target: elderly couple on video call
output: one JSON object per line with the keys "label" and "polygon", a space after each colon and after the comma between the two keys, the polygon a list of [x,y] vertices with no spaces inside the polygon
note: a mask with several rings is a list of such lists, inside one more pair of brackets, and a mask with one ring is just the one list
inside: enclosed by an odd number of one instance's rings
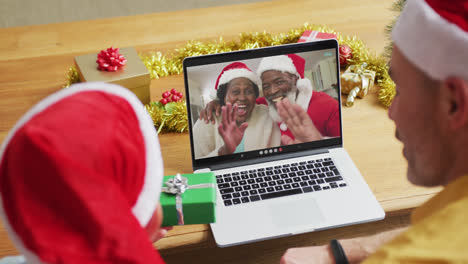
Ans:
{"label": "elderly couple on video call", "polygon": [[218,76],[212,92],[216,94],[213,99],[201,113],[193,128],[193,135],[199,143],[194,146],[196,158],[223,155],[317,140],[327,137],[335,137],[340,136],[339,105],[337,100],[323,92],[314,91],[311,81],[304,76],[305,64],[304,58],[295,54],[291,54],[263,58],[258,65],[257,74],[241,62],[235,62],[226,66]]}

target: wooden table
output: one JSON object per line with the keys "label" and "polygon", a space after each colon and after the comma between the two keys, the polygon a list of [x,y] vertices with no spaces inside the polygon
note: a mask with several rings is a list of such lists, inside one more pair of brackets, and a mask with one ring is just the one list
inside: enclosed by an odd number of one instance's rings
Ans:
{"label": "wooden table", "polygon": [[[99,51],[112,45],[118,47],[134,46],[139,52],[160,51],[167,53],[191,40],[215,40],[222,36],[227,40],[236,39],[240,32],[268,31],[275,34],[302,26],[305,22],[328,25],[345,35],[357,35],[375,52],[382,52],[386,42],[384,28],[396,15],[389,10],[393,0],[337,0],[333,1],[305,0],[287,0],[172,12],[87,21],[0,29],[0,142],[4,139],[8,131],[27,110],[41,99],[62,88],[68,67],[72,65],[75,56]],[[353,108],[343,108],[345,146],[388,215],[383,221],[311,233],[228,248],[216,248],[208,225],[197,225],[174,228],[167,237],[155,243],[168,263],[277,263],[286,248],[324,243],[330,239],[357,236],[408,225],[410,211],[440,190],[415,187],[406,181],[406,163],[401,154],[401,145],[394,137],[394,125],[387,117],[386,109],[380,105],[374,91],[364,99],[357,101]],[[160,134],[166,175],[192,172],[188,134]],[[151,82],[151,98],[158,101],[163,90],[173,88],[184,91],[183,76],[171,76]],[[0,256],[17,254],[4,229],[0,227]]]}

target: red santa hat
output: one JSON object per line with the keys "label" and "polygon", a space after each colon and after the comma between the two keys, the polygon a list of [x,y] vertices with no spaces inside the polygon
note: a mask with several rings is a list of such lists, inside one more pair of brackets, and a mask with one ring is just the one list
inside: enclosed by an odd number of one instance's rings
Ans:
{"label": "red santa hat", "polygon": [[312,89],[311,85],[309,80],[304,77],[305,67],[305,59],[295,54],[290,54],[286,55],[283,55],[268,57],[262,59],[257,70],[257,74],[261,77],[262,73],[266,71],[273,70],[290,73],[297,76],[298,80],[296,86],[300,91]]}
{"label": "red santa hat", "polygon": [[0,214],[11,239],[29,263],[164,263],[152,244],[145,228],[152,218],[158,204],[162,183],[163,167],[158,138],[151,119],[137,97],[126,89],[116,85],[101,83],[81,83],[62,90],[42,100],[22,117],[7,136],[0,149]]}
{"label": "red santa hat", "polygon": [[264,58],[260,63],[257,73],[260,77],[264,71],[274,70],[282,72],[287,72],[297,76],[300,80],[304,78],[305,60],[301,57],[295,54],[287,54],[289,55],[284,55],[268,57]]}
{"label": "red santa hat", "polygon": [[404,8],[392,32],[392,38],[395,44],[404,55],[411,62],[432,78],[438,80],[443,80],[450,76],[457,76],[468,80],[468,54],[467,50],[468,44],[468,0],[407,0]]}
{"label": "red santa hat", "polygon": [[253,73],[251,69],[247,67],[248,66],[241,62],[235,62],[226,66],[221,72],[218,76],[215,86],[215,88],[210,95],[211,99],[217,99],[217,94],[216,96],[217,91],[221,85],[229,83],[232,80],[236,78],[243,77],[248,79],[254,83],[254,84],[258,85],[259,81],[257,76]]}

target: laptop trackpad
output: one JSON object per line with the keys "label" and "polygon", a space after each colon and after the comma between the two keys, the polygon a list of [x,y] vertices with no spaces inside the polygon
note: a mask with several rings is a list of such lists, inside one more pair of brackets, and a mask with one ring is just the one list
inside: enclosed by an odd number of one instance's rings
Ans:
{"label": "laptop trackpad", "polygon": [[280,201],[270,206],[270,210],[271,218],[274,224],[279,227],[304,226],[309,226],[313,227],[317,226],[321,226],[324,220],[325,220],[323,215],[315,200],[310,198],[308,199],[288,200],[284,201]]}

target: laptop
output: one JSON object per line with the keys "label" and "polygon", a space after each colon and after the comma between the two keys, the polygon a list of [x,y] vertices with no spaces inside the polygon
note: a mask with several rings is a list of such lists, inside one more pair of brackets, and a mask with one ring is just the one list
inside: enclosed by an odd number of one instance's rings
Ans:
{"label": "laptop", "polygon": [[[210,225],[218,247],[226,247],[309,232],[384,219],[385,213],[378,202],[343,146],[338,44],[336,40],[327,40],[292,44],[209,55],[189,57],[183,61],[184,77],[186,91],[192,162],[194,172],[214,172],[217,180],[217,199],[216,222]],[[200,112],[216,95],[215,84],[224,68],[234,62],[241,62],[256,74],[262,59],[269,57],[296,54],[305,60],[303,79],[309,80],[313,90],[312,97],[300,100],[308,102],[321,96],[337,105],[336,112],[338,135],[326,136],[322,139],[292,144],[282,144],[280,140],[272,137],[279,134],[271,132],[273,145],[260,145],[264,140],[263,130],[256,130],[259,146],[248,147],[249,137],[253,135],[245,130],[243,138],[243,147],[229,154],[215,149],[220,139],[218,127],[222,120],[219,116],[216,124],[207,124],[198,119]],[[270,120],[268,100],[262,100],[260,92],[252,109],[263,110],[263,116],[255,121],[271,124]],[[200,155],[199,149],[208,147],[215,151],[209,155]],[[265,131],[269,129],[280,129],[282,122],[272,121],[277,127],[265,127]],[[249,127],[255,127],[252,110],[250,120],[246,119]],[[246,114],[240,105],[234,114]],[[264,89],[259,78],[258,89]],[[205,130],[197,130],[201,127]]]}

